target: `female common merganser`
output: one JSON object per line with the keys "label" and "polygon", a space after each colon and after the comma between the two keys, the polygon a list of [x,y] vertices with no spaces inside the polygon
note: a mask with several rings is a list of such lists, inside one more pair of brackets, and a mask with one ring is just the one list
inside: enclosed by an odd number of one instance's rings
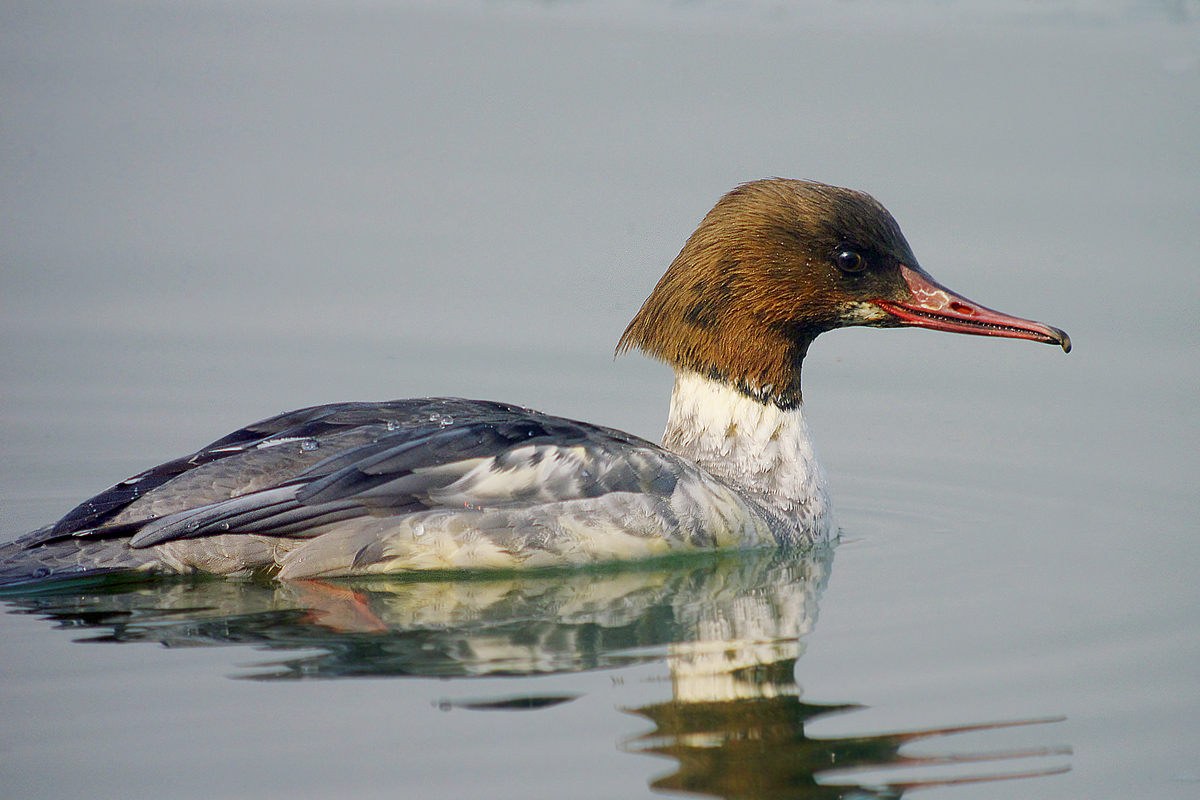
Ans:
{"label": "female common merganser", "polygon": [[990,310],[949,291],[920,268],[892,215],[867,194],[813,182],[769,178],[742,185],[723,197],[700,224],[625,331],[616,352],[635,348],[675,368],[675,383],[662,447],[626,433],[495,402],[445,398],[338,404],[301,409],[248,426],[196,452],[134,476],[82,504],[57,522],[0,548],[0,584],[128,570],[174,573],[197,571],[228,575],[273,574],[282,579],[364,575],[426,569],[542,567],[650,557],[697,549],[800,545],[828,540],[836,531],[826,485],[801,408],[801,364],[815,336],[843,326],[916,326],[961,333],[1027,339],[1071,348],[1068,336],[1059,329]]}

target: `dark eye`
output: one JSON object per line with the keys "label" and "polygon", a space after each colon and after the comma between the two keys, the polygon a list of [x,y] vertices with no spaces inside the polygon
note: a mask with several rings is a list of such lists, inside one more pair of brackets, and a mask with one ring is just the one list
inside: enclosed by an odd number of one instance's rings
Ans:
{"label": "dark eye", "polygon": [[863,271],[867,265],[866,259],[861,254],[854,250],[849,248],[841,248],[838,252],[835,258],[835,263],[840,270],[846,273],[855,273]]}

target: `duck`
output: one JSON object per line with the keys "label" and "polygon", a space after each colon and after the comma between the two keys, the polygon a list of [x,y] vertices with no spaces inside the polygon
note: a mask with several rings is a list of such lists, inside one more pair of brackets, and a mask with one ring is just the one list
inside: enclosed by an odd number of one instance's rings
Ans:
{"label": "duck", "polygon": [[57,521],[0,548],[0,586],[123,573],[145,576],[194,573],[286,580],[311,580],[432,570],[500,570],[579,566],[728,548],[803,547],[837,540],[838,531],[827,485],[804,413],[801,367],[815,337],[846,326],[910,327],[1055,344],[1070,352],[1070,338],[1058,328],[988,309],[944,287],[922,269],[893,216],[869,194],[812,181],[769,178],[742,184],[723,196],[697,227],[620,337],[616,353],[637,350],[675,370],[669,412],[661,446],[622,431],[499,402],[444,397],[305,407],[248,425],[192,453],[146,470],[90,498]]}

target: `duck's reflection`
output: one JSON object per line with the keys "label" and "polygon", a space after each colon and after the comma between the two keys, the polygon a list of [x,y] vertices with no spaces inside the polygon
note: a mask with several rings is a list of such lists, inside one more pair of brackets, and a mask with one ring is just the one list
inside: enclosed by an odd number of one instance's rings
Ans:
{"label": "duck's reflection", "polygon": [[[894,776],[899,768],[952,766],[992,761],[1033,759],[1070,754],[1070,748],[1062,747],[925,756],[904,755],[900,751],[905,744],[946,735],[1057,721],[1053,719],[988,723],[950,728],[831,738],[808,738],[805,723],[825,715],[851,710],[858,706],[810,704],[799,700],[799,689],[791,678],[793,662],[785,661],[742,671],[732,679],[742,681],[737,698],[682,701],[677,698],[632,710],[655,724],[655,730],[625,743],[626,750],[670,757],[678,763],[676,771],[652,782],[653,789],[730,798],[786,798],[901,797],[908,789],[1053,775],[1069,770],[1066,766],[1036,767],[1028,770],[914,779],[886,779],[874,785],[854,778],[855,772],[888,770]],[[753,697],[751,687],[763,688],[761,696]]]}
{"label": "duck's reflection", "polygon": [[[898,797],[911,787],[1053,774],[1067,769],[1061,765],[909,781],[884,778],[873,786],[855,779],[856,771],[1013,759],[1038,759],[1070,753],[1065,747],[946,756],[906,756],[899,751],[907,743],[954,733],[1025,724],[1029,721],[837,738],[808,738],[804,725],[814,718],[855,707],[803,703],[794,675],[829,572],[832,551],[822,547],[803,554],[743,553],[581,572],[406,579],[343,583],[249,584],[218,580],[184,581],[146,586],[58,587],[55,591],[5,598],[16,612],[47,616],[61,627],[93,631],[84,642],[156,642],[171,646],[252,645],[278,654],[237,677],[265,681],[359,677],[432,677],[533,676],[664,662],[669,676],[670,698],[625,710],[651,721],[655,729],[622,743],[627,752],[666,756],[678,763],[674,772],[653,782],[652,788],[730,798]],[[534,710],[574,700],[571,694],[544,695],[533,690],[517,696],[444,702],[444,707],[491,711]]]}

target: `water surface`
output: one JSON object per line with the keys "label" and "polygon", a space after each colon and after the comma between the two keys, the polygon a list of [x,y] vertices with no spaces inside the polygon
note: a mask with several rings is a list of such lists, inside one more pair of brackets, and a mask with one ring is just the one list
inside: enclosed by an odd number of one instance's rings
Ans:
{"label": "water surface", "polygon": [[[897,216],[925,269],[980,303],[1066,328],[1075,351],[919,331],[846,330],[820,338],[805,365],[805,405],[832,481],[843,537],[836,551],[673,564],[595,574],[307,588],[191,582],[9,599],[0,621],[0,796],[353,797],[642,797],[686,786],[721,797],[840,796],[839,783],[885,796],[912,782],[1061,770],[1066,774],[940,788],[943,797],[1194,797],[1200,780],[1200,540],[1195,536],[1200,218],[1200,10],[1194,2],[876,3],[703,3],[207,4],[6,4],[0,11],[0,175],[0,452],[0,537],[15,539],[108,485],[258,418],[318,402],[452,394],[512,401],[658,438],[671,382],[662,366],[610,353],[622,329],[705,211],[732,185],[768,174],[812,178],[871,191]],[[1061,717],[1062,721],[908,740],[912,732]],[[831,773],[837,757],[871,770]],[[901,766],[902,757],[965,760]]]}

